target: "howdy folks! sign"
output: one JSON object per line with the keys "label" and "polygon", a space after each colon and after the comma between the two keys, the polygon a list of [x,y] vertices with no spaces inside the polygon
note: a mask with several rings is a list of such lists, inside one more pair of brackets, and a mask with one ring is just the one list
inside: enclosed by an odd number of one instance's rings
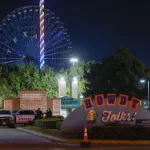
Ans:
{"label": "howdy folks! sign", "polygon": [[[125,122],[134,121],[135,119],[136,114],[137,116],[137,111],[139,107],[140,103],[140,99],[138,99],[134,97],[129,101],[128,100],[129,96],[127,95],[120,94],[118,99],[117,100],[116,94],[107,94],[107,98],[105,100],[103,94],[100,94],[95,96],[95,101],[96,107],[100,107],[111,106],[113,107],[118,106],[118,110],[122,110],[117,112],[119,113],[114,113],[113,111],[107,110],[103,110],[102,112],[102,116],[101,121],[105,123],[108,122],[112,122],[117,121],[121,122],[122,121],[127,121]],[[89,97],[84,99],[83,98],[83,102],[85,110],[89,111],[88,114],[89,116],[89,120],[91,120],[91,121],[95,119],[96,120],[97,113],[92,110],[95,106],[91,98]],[[130,110],[130,112],[126,112],[125,113],[124,108],[128,108],[132,110],[132,114]],[[119,108],[123,108],[121,109],[119,109]],[[117,110],[117,107],[116,108]]]}

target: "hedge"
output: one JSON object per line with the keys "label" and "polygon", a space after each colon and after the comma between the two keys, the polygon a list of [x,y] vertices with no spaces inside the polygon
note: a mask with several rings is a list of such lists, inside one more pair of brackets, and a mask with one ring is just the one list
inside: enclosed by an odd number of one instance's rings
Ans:
{"label": "hedge", "polygon": [[90,138],[95,139],[110,139],[111,141],[111,139],[128,140],[150,140],[150,129],[149,127],[137,126],[102,126],[100,127],[93,127],[91,131],[91,133],[89,133]]}
{"label": "hedge", "polygon": [[61,129],[61,126],[63,122],[57,122],[56,125],[56,129],[59,130]]}
{"label": "hedge", "polygon": [[60,120],[56,119],[39,119],[41,120],[36,120],[35,122],[35,126],[36,126],[46,129],[56,129],[56,126],[57,122],[63,122],[63,120],[59,119]]}

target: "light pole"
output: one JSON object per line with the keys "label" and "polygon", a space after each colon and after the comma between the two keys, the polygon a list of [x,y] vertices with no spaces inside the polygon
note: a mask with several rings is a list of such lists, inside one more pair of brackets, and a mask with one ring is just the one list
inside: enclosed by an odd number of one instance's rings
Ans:
{"label": "light pole", "polygon": [[73,65],[79,61],[77,58],[71,58],[70,60]]}
{"label": "light pole", "polygon": [[[149,102],[150,104],[149,99],[149,94],[150,96],[149,89],[149,79],[147,82],[148,86],[148,109],[149,107]],[[145,79],[141,79],[140,82],[141,83],[145,83],[146,81]]]}

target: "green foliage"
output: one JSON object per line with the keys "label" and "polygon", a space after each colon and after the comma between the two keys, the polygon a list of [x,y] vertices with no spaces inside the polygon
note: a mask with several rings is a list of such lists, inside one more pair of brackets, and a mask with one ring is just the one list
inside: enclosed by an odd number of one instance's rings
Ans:
{"label": "green foliage", "polygon": [[[78,96],[79,98],[82,94],[82,93],[86,92],[86,88],[85,84],[87,81],[84,77],[85,72],[84,67],[85,67],[85,63],[83,62],[80,63],[75,65],[74,65],[67,70],[68,78],[70,81],[73,77],[77,77],[78,79]],[[69,88],[69,85],[68,86]]]}
{"label": "green foliage", "polygon": [[16,128],[15,124],[9,124],[8,127],[11,128]]}
{"label": "green foliage", "polygon": [[59,130],[60,130],[63,123],[64,122],[57,122],[56,125],[56,129]]}
{"label": "green foliage", "polygon": [[64,120],[58,119],[39,119],[41,120],[36,120],[35,122],[35,126],[40,127],[46,129],[56,129],[57,122],[61,122]]}
{"label": "green foliage", "polygon": [[87,88],[86,87],[87,80],[88,79],[84,78],[85,74],[85,68],[86,64],[85,62],[81,62],[77,64],[76,64],[65,70],[63,69],[58,73],[58,77],[62,76],[66,78],[67,80],[67,95],[70,95],[70,81],[75,77],[79,78],[78,79],[78,97],[79,97],[84,93],[85,93]]}
{"label": "green foliage", "polygon": [[70,95],[70,81],[72,77],[77,76],[79,80],[79,96],[84,92],[86,91],[85,82],[86,84],[86,79],[84,79],[84,71],[83,66],[84,68],[85,63],[81,63],[77,65],[75,65],[66,70],[62,69],[62,70],[58,72],[54,71],[51,67],[46,66],[44,71],[41,72],[36,66],[31,63],[28,64],[30,65],[14,65],[4,66],[0,67],[0,79],[1,77],[0,84],[0,101],[1,103],[4,98],[14,98],[19,97],[20,90],[28,89],[32,89],[47,90],[47,93],[48,97],[53,97],[53,98],[57,97],[58,81],[58,77],[64,75],[67,79],[67,94]]}
{"label": "green foliage", "polygon": [[128,49],[122,47],[118,47],[118,49],[115,54],[108,56],[100,62],[96,63],[97,62],[88,63],[88,68],[85,77],[88,81],[87,88],[87,94],[89,95],[93,95],[101,93],[109,93],[113,92],[118,94],[122,93],[127,94],[133,96],[138,96],[142,89],[139,85],[139,77],[145,75],[145,65],[137,58],[130,53]]}
{"label": "green foliage", "polygon": [[35,125],[35,120],[31,120],[33,121],[29,121],[28,124],[28,125],[33,126]]}

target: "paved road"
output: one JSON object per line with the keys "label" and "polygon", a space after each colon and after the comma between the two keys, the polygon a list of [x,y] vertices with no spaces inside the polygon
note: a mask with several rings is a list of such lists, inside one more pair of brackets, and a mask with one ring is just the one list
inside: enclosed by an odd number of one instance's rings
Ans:
{"label": "paved road", "polygon": [[24,132],[22,132],[16,129],[7,128],[1,127],[0,130],[0,143],[23,143],[27,142],[25,143],[36,143],[40,142],[40,143],[44,142],[45,143],[49,143],[50,141],[50,140],[40,137]]}
{"label": "paved road", "polygon": [[11,128],[4,127],[0,127],[0,148],[52,148],[56,147],[61,148],[65,148],[72,147],[72,145],[65,144],[53,142],[48,139],[41,137],[28,133],[15,129]]}

